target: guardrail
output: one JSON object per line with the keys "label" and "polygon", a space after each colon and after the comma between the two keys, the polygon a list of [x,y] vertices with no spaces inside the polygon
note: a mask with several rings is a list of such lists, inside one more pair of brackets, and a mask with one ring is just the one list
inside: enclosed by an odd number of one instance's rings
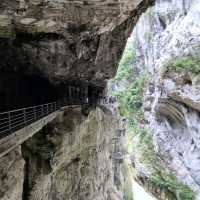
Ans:
{"label": "guardrail", "polygon": [[42,118],[47,116],[52,113],[58,110],[61,106],[62,105],[57,102],[54,102],[46,104],[36,106],[19,109],[6,112],[0,113],[0,138],[2,138],[9,135],[18,130],[35,122]]}
{"label": "guardrail", "polygon": [[81,90],[74,87],[75,88],[71,87],[69,91],[69,96],[60,100],[56,102],[49,103],[25,108],[9,111],[0,113],[0,139],[9,135],[16,131],[29,125],[43,118],[56,111],[62,107],[64,106],[83,105],[87,104],[92,105],[96,105],[101,103],[105,104],[109,103],[113,103],[116,99],[109,97],[100,97],[99,95],[95,96],[94,94],[88,97],[86,92]]}

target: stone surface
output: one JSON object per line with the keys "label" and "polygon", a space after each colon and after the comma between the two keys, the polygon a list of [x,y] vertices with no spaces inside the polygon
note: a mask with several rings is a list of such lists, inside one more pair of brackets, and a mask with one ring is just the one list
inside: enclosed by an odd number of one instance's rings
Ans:
{"label": "stone surface", "polygon": [[81,115],[80,111],[76,110],[72,112],[67,112],[56,120],[42,131],[26,142],[22,147],[22,151],[26,161],[26,176],[25,181],[26,185],[25,192],[25,198],[32,200],[56,200],[65,200],[63,199],[76,200],[80,199],[87,200],[122,200],[123,196],[122,192],[123,186],[123,177],[121,171],[121,161],[115,156],[121,152],[123,146],[118,143],[122,143],[123,135],[117,130],[120,129],[118,120],[114,117],[112,115],[109,110],[97,108],[89,113],[88,117]]}
{"label": "stone surface", "polygon": [[24,175],[24,165],[25,163],[23,158],[21,154],[21,149],[22,148],[18,147],[6,156],[1,158],[0,159],[0,186],[1,184],[0,191],[0,199],[3,200],[22,200]]}
{"label": "stone surface", "polygon": [[[163,161],[163,165],[172,171],[181,182],[189,186],[196,193],[196,199],[200,199],[200,169],[199,161],[200,151],[199,135],[200,131],[199,122],[199,89],[198,74],[193,72],[194,68],[199,69],[200,66],[198,62],[193,65],[189,62],[199,58],[200,31],[200,27],[198,22],[200,14],[199,10],[200,2],[193,0],[175,0],[171,1],[157,0],[155,6],[147,11],[140,19],[135,29],[132,37],[134,38],[136,59],[134,64],[142,71],[144,65],[150,74],[151,82],[155,88],[154,92],[149,86],[144,95],[144,105],[151,105],[151,109],[145,110],[145,118],[147,122],[146,126],[151,130],[155,151]],[[162,74],[167,65],[170,70],[166,73]],[[148,178],[148,169],[142,171]],[[167,99],[167,102],[160,102],[161,99]],[[176,66],[180,67],[178,71],[176,71]],[[168,103],[173,101],[173,106]],[[156,116],[159,112],[160,116]]]}
{"label": "stone surface", "polygon": [[0,38],[4,38],[9,39],[14,38],[14,33],[13,26],[11,18],[7,15],[0,15]]}
{"label": "stone surface", "polygon": [[[0,73],[28,75],[44,78],[55,84],[67,81],[82,81],[105,86],[107,79],[114,76],[127,39],[133,27],[142,13],[148,7],[153,4],[154,0],[121,0],[117,1],[111,0],[80,0],[76,1],[60,0],[1,0],[0,5]],[[13,166],[7,169],[2,163],[2,176],[0,182],[2,199],[9,200],[27,199],[34,200],[82,200],[123,200],[123,178],[121,171],[121,165],[123,158],[121,151],[122,144],[119,123],[106,109],[99,109],[91,111],[87,117],[75,112],[66,113],[59,119],[23,144],[22,152],[25,159],[25,169],[24,162],[19,152],[18,159],[14,159],[11,166],[9,155],[15,151],[3,157],[8,167]]]}
{"label": "stone surface", "polygon": [[10,135],[1,139],[0,142],[0,158],[12,151],[23,143],[28,139],[32,137],[35,133],[39,132],[42,128],[55,119],[58,115],[62,113],[61,111],[55,111],[47,116],[25,127],[20,129],[21,130],[16,131]]}
{"label": "stone surface", "polygon": [[116,71],[118,62],[125,46],[126,40],[137,20],[143,11],[155,1],[151,0],[128,0],[118,1],[110,0],[84,1],[86,0],[72,1],[65,0],[57,1],[53,0],[47,1],[43,0],[33,1],[16,0],[9,1],[3,0],[0,4],[0,13],[4,20],[0,19],[0,36],[3,38],[11,38],[11,30],[15,30],[16,39],[12,40],[4,40],[0,44],[0,71],[16,71],[21,73],[38,74],[49,79],[54,83],[69,80],[80,80],[89,81],[95,84],[105,85],[105,81],[114,75]]}

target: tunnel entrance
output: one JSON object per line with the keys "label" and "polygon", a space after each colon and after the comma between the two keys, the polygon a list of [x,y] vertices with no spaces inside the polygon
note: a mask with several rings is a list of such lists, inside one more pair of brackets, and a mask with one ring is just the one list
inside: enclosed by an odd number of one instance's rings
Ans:
{"label": "tunnel entrance", "polygon": [[26,107],[43,104],[46,103],[56,101],[59,97],[58,92],[56,86],[51,85],[48,80],[45,79],[35,75],[24,75],[17,73],[0,73],[0,112]]}
{"label": "tunnel entrance", "polygon": [[42,77],[35,75],[27,75],[19,73],[0,73],[0,112],[8,111],[22,108],[44,104],[57,101],[64,105],[81,105],[83,104],[96,105],[101,97],[103,92],[104,88],[95,86],[90,84],[81,82],[73,81],[61,83],[57,85],[53,85],[46,79]]}

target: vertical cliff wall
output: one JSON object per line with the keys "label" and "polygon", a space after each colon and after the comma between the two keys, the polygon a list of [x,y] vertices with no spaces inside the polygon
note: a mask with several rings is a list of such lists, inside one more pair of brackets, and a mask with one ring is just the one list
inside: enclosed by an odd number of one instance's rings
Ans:
{"label": "vertical cliff wall", "polygon": [[[12,92],[8,91],[6,87],[2,87],[0,97],[4,96],[2,108],[8,108],[12,98],[17,102],[16,106],[22,106],[30,101],[25,97],[30,97],[29,92],[35,87],[34,82],[43,85],[45,91],[41,90],[48,98],[57,98],[58,90],[62,90],[68,81],[85,83],[104,88],[108,79],[114,76],[128,36],[142,13],[153,4],[155,0],[121,0],[117,1],[107,0],[87,1],[49,0],[17,0],[1,0],[0,5],[0,75],[8,78],[5,74],[16,75],[17,85],[21,84],[19,80],[22,76],[32,80],[30,86],[25,88],[23,101],[14,81],[10,79],[9,84]],[[1,195],[2,199],[29,199],[33,200],[44,199],[69,199],[73,200],[80,199],[86,200],[99,199],[117,200],[123,198],[122,190],[123,184],[121,173],[122,156],[120,152],[122,145],[121,139],[123,135],[114,116],[107,111],[99,109],[90,112],[87,118],[79,112],[70,111],[22,145],[22,156],[20,152],[11,159],[9,155],[1,159],[8,159],[5,163],[12,168],[2,168],[3,174],[0,183],[3,187]],[[49,87],[44,86],[45,81]],[[39,101],[30,102],[38,104]],[[31,79],[37,76],[37,80]],[[13,174],[9,171],[13,168]],[[8,189],[13,191],[7,193]],[[15,184],[9,179],[13,179]],[[41,94],[36,99],[40,98]]]}
{"label": "vertical cliff wall", "polygon": [[110,110],[98,108],[89,112],[88,116],[82,115],[80,109],[69,110],[59,117],[53,122],[22,145],[22,156],[19,149],[13,152],[1,159],[1,199],[6,200],[19,200],[24,199],[37,200],[74,199],[92,200],[96,199],[101,200],[107,199],[112,200],[119,200],[123,199],[123,189],[124,179],[121,171],[122,165],[122,158],[121,158],[123,146],[123,132],[121,131],[120,122],[116,117],[114,117]]}
{"label": "vertical cliff wall", "polygon": [[[162,166],[170,170],[178,179],[182,183],[190,187],[193,191],[197,199],[200,199],[199,194],[200,190],[199,179],[200,175],[199,160],[200,151],[199,150],[199,136],[200,132],[199,125],[199,75],[200,71],[199,52],[199,37],[200,29],[198,21],[200,15],[199,10],[200,6],[199,1],[186,0],[176,1],[163,1],[156,1],[156,5],[145,13],[141,18],[135,28],[133,33],[135,61],[134,66],[141,72],[147,69],[149,76],[144,95],[144,120],[141,125],[148,128],[150,137],[152,138],[152,149]],[[151,177],[151,167],[144,168],[144,163],[141,159],[136,165],[138,176],[144,176]],[[160,173],[154,181],[164,186],[166,179]],[[179,199],[192,199],[192,196],[175,196]],[[167,181],[168,187],[173,186],[172,182]],[[174,186],[175,191],[181,188]],[[152,165],[154,171],[156,167]]]}
{"label": "vertical cliff wall", "polygon": [[[121,140],[122,135],[118,134],[119,128],[117,119],[113,117],[109,110],[102,111],[99,107],[95,110],[90,112],[88,117],[81,115],[80,111],[67,112],[53,123],[24,144],[22,149],[26,162],[26,177],[25,181],[27,181],[26,191],[27,199],[35,200],[40,199],[44,200],[65,199],[82,199],[87,200],[102,199],[122,199],[123,197],[122,191],[123,183],[123,178],[121,172],[121,166],[116,157],[115,154],[120,153],[120,147],[116,147],[117,143],[117,140]],[[115,150],[119,148],[117,152]]]}
{"label": "vertical cliff wall", "polygon": [[21,148],[19,147],[4,157],[0,159],[0,181],[1,185],[0,192],[0,199],[5,200],[17,200],[22,199],[23,190],[24,174],[24,168],[25,162],[21,154]]}

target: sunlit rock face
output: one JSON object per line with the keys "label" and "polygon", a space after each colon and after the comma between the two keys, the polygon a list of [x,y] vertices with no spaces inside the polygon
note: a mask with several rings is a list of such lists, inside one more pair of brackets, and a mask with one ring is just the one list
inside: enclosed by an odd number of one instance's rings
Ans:
{"label": "sunlit rock face", "polygon": [[29,1],[21,0],[15,0],[9,1],[3,0],[0,4],[0,38],[3,38],[0,44],[0,70],[7,71],[19,71],[19,72],[40,74],[55,83],[61,81],[78,79],[92,82],[96,84],[104,84],[106,80],[114,75],[128,36],[141,13],[149,6],[153,3],[153,0],[128,0],[118,1],[110,0],[84,1],[86,0],[72,1],[64,0],[58,1],[52,0],[48,1],[40,0]]}
{"label": "sunlit rock face", "polygon": [[122,173],[123,153],[123,146],[124,132],[122,131],[123,125],[117,113],[113,113],[105,107],[98,108],[88,111],[87,115],[82,113],[80,107],[67,110],[58,116],[52,123],[45,127],[39,132],[19,147],[0,159],[0,199],[5,200],[61,200],[122,200],[123,196],[124,178]]}
{"label": "sunlit rock face", "polygon": [[142,70],[144,65],[150,74],[150,83],[145,93],[144,100],[144,108],[150,105],[145,111],[146,126],[151,130],[154,142],[155,150],[162,159],[163,164],[167,166],[178,178],[183,183],[188,185],[196,194],[196,198],[199,199],[200,189],[200,148],[199,105],[199,71],[200,65],[199,61],[200,27],[198,22],[200,19],[200,1],[184,0],[179,0],[167,1],[161,0],[156,2],[156,5],[142,16],[134,31],[135,47],[135,52],[136,56],[135,65]]}
{"label": "sunlit rock face", "polygon": [[75,109],[71,112],[68,111],[39,133],[25,143],[22,147],[22,151],[26,162],[24,196],[25,199],[34,200],[62,200],[66,199],[71,200],[123,200],[123,177],[121,171],[122,163],[118,155],[122,153],[123,145],[123,134],[120,130],[120,124],[116,116],[114,118],[109,110],[97,108],[96,110],[91,111],[87,117],[81,114],[79,110]]}

